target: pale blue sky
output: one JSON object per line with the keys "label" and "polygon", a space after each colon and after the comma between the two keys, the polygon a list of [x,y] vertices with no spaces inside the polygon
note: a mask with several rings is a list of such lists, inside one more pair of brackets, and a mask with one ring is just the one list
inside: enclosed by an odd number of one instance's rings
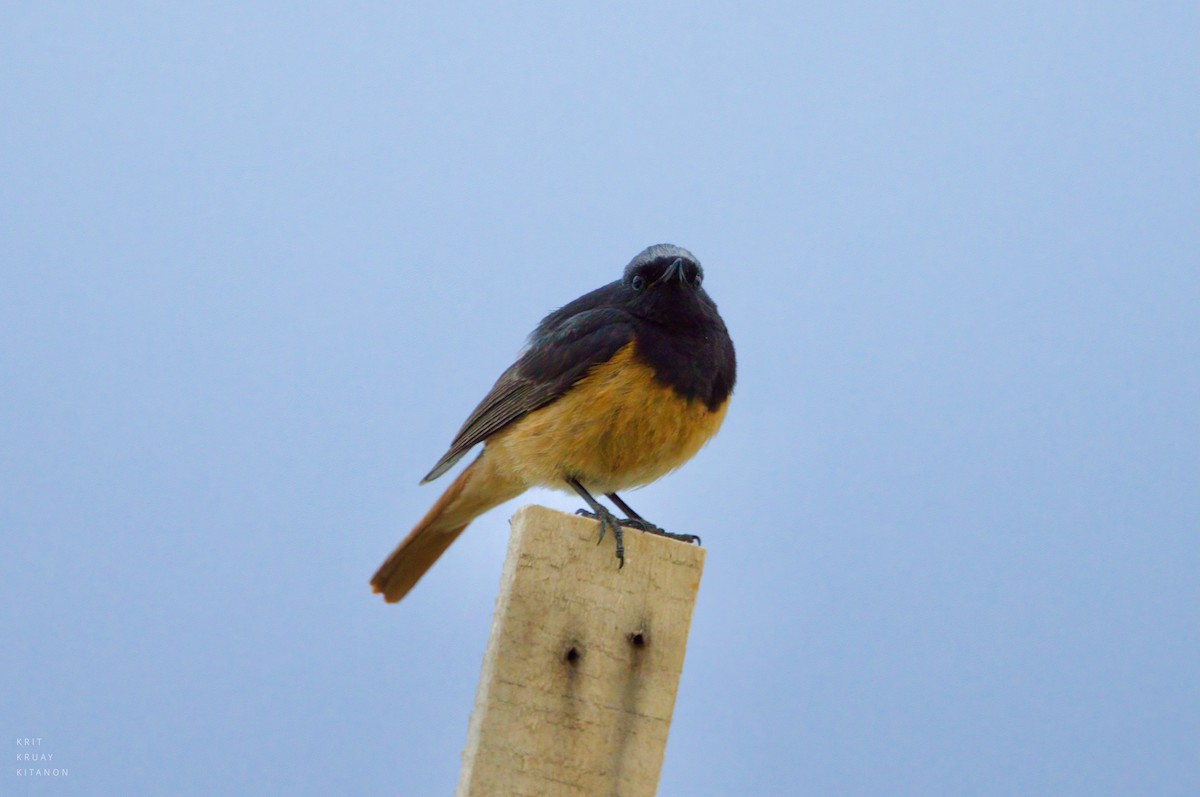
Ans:
{"label": "pale blue sky", "polygon": [[[333,4],[34,4],[0,8],[0,394],[0,532],[6,617],[0,724],[8,737],[41,736],[71,777],[31,782],[0,773],[5,795],[450,794],[455,782],[514,502],[481,518],[403,604],[386,607],[366,586],[375,567],[443,489],[416,484],[543,314],[610,279],[644,245],[669,240],[697,253],[738,348],[740,379],[723,433],[685,469],[628,498],[648,518],[704,537],[709,553],[662,781],[661,795],[1188,795],[1200,793],[1200,18],[1195,3],[843,4]],[[571,511],[574,499],[539,491],[525,498]]]}

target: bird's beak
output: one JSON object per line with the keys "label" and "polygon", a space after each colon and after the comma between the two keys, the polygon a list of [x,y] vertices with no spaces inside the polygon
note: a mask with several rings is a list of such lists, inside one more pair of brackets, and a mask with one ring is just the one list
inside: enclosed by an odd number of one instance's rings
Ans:
{"label": "bird's beak", "polygon": [[658,282],[668,282],[673,278],[685,283],[685,275],[682,258],[677,258],[668,268]]}

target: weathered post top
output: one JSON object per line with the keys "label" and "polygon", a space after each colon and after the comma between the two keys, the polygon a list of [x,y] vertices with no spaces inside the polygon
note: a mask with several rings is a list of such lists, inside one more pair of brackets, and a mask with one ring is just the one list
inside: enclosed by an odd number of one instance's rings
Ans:
{"label": "weathered post top", "polygon": [[555,795],[651,797],[656,791],[705,555],[704,548],[645,533],[626,531],[626,565],[618,570],[609,539],[597,546],[597,522],[536,506],[525,506],[516,513],[468,734],[457,797],[551,797]]}

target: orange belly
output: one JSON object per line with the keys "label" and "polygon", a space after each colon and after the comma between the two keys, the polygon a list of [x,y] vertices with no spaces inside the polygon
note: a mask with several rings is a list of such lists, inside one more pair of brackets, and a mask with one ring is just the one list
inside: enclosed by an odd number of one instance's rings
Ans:
{"label": "orange belly", "polygon": [[542,485],[564,488],[564,478],[575,477],[591,492],[608,493],[645,485],[687,462],[718,430],[725,416],[728,402],[710,411],[703,401],[684,399],[668,387],[655,383],[652,369],[634,359],[632,342],[620,350],[610,361],[594,369],[560,399],[519,419],[487,441],[488,457],[503,461],[525,486]]}

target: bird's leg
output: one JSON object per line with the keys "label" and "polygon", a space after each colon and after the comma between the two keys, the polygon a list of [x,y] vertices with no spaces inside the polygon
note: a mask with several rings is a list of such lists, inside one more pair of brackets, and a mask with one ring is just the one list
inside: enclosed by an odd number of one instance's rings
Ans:
{"label": "bird's leg", "polygon": [[590,507],[591,511],[582,509],[577,510],[576,514],[595,519],[600,523],[600,531],[598,544],[603,540],[606,528],[611,528],[616,544],[616,556],[619,561],[619,569],[624,567],[624,556],[623,533],[620,522],[608,509],[601,504],[573,477],[568,477],[566,481],[583,499]]}
{"label": "bird's leg", "polygon": [[627,519],[618,521],[619,525],[634,528],[654,534],[689,543],[701,544],[700,537],[696,535],[671,533],[646,520],[635,511],[614,492],[606,495],[616,506],[626,513]]}
{"label": "bird's leg", "polygon": [[626,513],[627,516],[622,525],[653,533],[664,533],[664,530],[652,523],[646,520],[626,503],[615,493],[609,493],[605,496],[610,499],[616,506]]}

